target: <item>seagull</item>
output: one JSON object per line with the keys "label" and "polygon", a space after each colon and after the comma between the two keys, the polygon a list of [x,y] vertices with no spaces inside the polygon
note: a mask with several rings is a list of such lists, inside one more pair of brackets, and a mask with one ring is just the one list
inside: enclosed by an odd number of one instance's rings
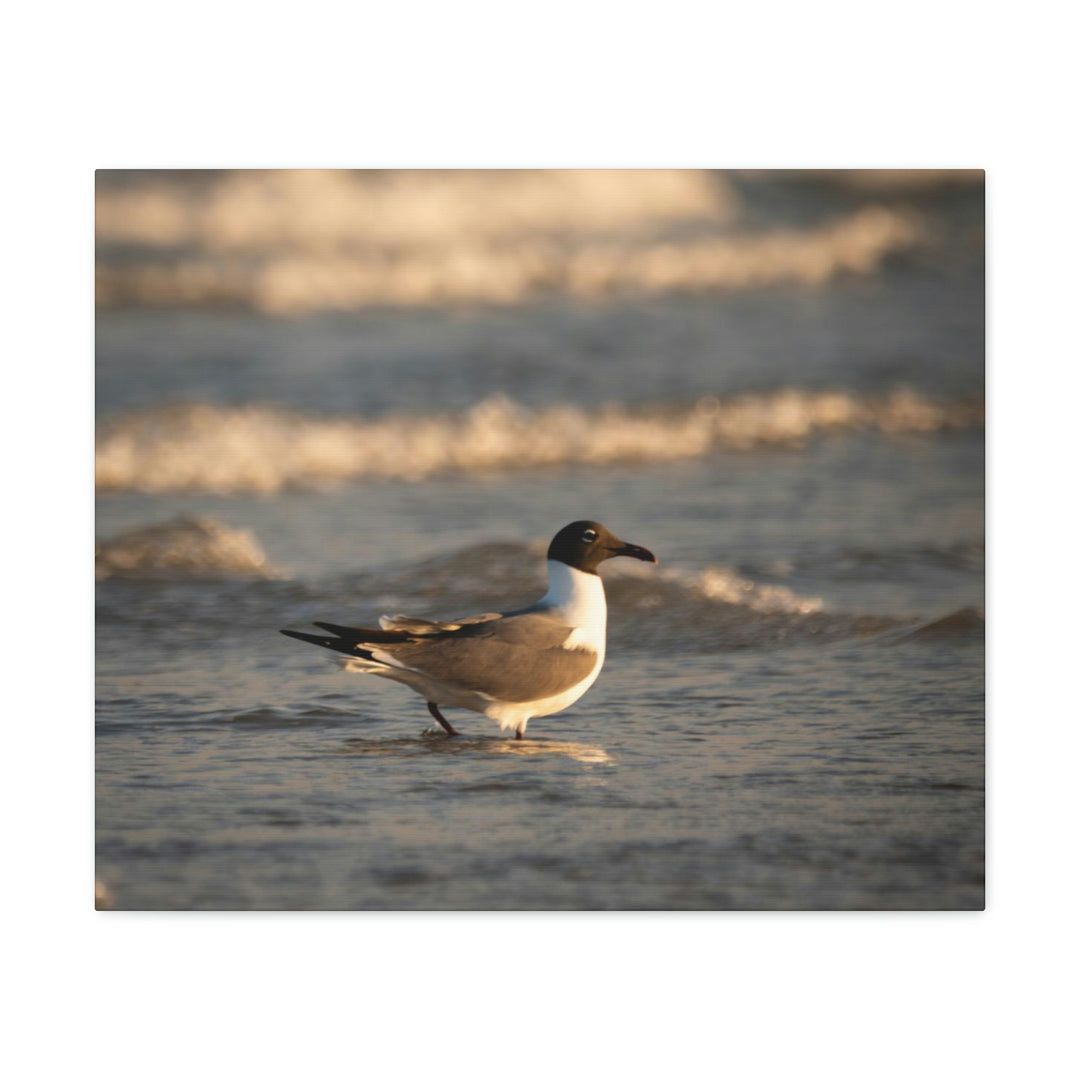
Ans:
{"label": "seagull", "polygon": [[379,629],[357,628],[322,622],[313,623],[333,637],[281,629],[283,635],[346,654],[339,662],[348,671],[379,676],[404,684],[426,699],[428,710],[450,737],[460,734],[440,712],[440,705],[469,709],[497,721],[503,731],[514,730],[516,739],[523,739],[529,719],[561,712],[579,699],[595,683],[605,659],[607,610],[603,584],[596,570],[602,562],[621,555],[656,564],[657,559],[648,549],[621,541],[602,524],[585,519],[568,524],[555,535],[547,551],[548,591],[539,601],[524,609],[501,613],[486,613],[445,623],[400,615],[381,617]]}

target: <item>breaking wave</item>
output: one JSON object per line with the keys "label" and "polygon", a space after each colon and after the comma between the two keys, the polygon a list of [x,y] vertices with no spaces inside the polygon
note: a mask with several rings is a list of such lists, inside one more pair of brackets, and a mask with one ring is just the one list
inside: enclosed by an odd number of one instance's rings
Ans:
{"label": "breaking wave", "polygon": [[[469,604],[504,604],[507,597],[520,597],[522,606],[534,600],[544,589],[546,543],[488,542],[400,568],[382,569],[376,574],[349,575],[350,583],[365,593],[374,590],[384,596],[420,601],[435,600],[444,605],[465,605],[457,614],[462,615]],[[679,597],[696,602],[736,605],[764,613],[808,614],[823,610],[820,598],[799,595],[786,587],[755,582],[725,565],[698,571],[644,564],[621,558],[607,562],[602,570],[612,606],[645,610]],[[442,615],[451,619],[455,613],[443,610]]]}
{"label": "breaking wave", "polygon": [[551,294],[593,300],[615,295],[748,289],[781,284],[819,285],[840,275],[872,273],[891,255],[915,247],[926,239],[917,214],[894,206],[864,205],[805,227],[759,230],[735,227],[741,201],[729,178],[696,170],[600,170],[351,172],[344,170],[277,171],[269,170],[198,175],[126,173],[100,175],[96,200],[98,303],[104,306],[216,305],[241,306],[280,316],[376,307],[522,303]]}
{"label": "breaking wave", "polygon": [[[310,579],[279,580],[285,576],[268,565],[253,534],[204,519],[180,519],[124,533],[98,548],[98,576],[103,582],[116,581],[119,593],[107,588],[98,595],[98,628],[128,627],[137,608],[139,628],[167,631],[173,643],[193,634],[201,642],[223,632],[262,642],[270,626],[306,627],[313,618],[326,618],[354,625],[376,625],[380,615],[400,614],[449,620],[486,611],[512,610],[532,604],[546,589],[544,542],[487,542],[420,561]],[[928,621],[829,610],[822,598],[759,580],[722,563],[701,569],[650,565],[614,559],[602,568],[611,616],[608,633],[616,649],[680,649],[697,652],[826,644],[864,637],[885,645],[979,637],[983,623],[982,612],[964,610]],[[153,583],[187,581],[194,588],[220,590],[214,579],[249,578],[232,589],[223,603],[218,592],[193,594],[187,589],[144,593]]]}
{"label": "breaking wave", "polygon": [[319,487],[362,478],[418,480],[442,473],[533,468],[573,464],[660,463],[701,457],[717,449],[742,450],[793,444],[820,433],[863,430],[892,434],[933,432],[982,426],[983,402],[966,400],[938,401],[904,388],[876,398],[844,391],[785,390],[726,398],[704,397],[688,407],[631,407],[613,403],[591,411],[568,403],[530,410],[501,395],[488,398],[461,415],[392,415],[375,419],[310,416],[274,406],[193,405],[158,408],[120,416],[102,427],[96,446],[96,485],[101,491],[271,493],[290,487]]}
{"label": "breaking wave", "polygon": [[[605,563],[601,570],[610,611],[609,636],[616,649],[681,650],[701,652],[838,643],[862,637],[887,645],[909,641],[933,641],[944,635],[961,636],[982,625],[981,612],[972,618],[967,610],[930,621],[829,609],[822,598],[757,580],[752,575],[722,564],[699,569],[649,565],[619,558]],[[449,620],[486,611],[513,610],[534,602],[546,588],[544,542],[487,542],[411,564],[337,576],[320,584],[318,596],[305,595],[296,610],[298,627],[316,616],[358,625],[402,612],[416,616]]]}
{"label": "breaking wave", "polygon": [[627,294],[698,293],[792,284],[817,286],[844,274],[865,274],[874,271],[888,255],[913,247],[921,235],[914,219],[901,211],[870,207],[811,229],[653,242],[599,241],[574,246],[538,238],[502,246],[465,241],[437,251],[324,255],[294,254],[268,257],[259,261],[196,256],[174,261],[121,262],[99,265],[96,278],[98,304],[105,306],[215,305],[253,308],[266,314],[287,316],[378,307],[439,307],[463,304],[511,305],[555,294],[589,301]]}
{"label": "breaking wave", "polygon": [[207,174],[135,172],[99,173],[96,197],[96,232],[99,243],[168,248],[198,248],[221,253],[307,252],[322,254],[375,246],[390,248],[438,247],[465,239],[507,239],[539,234],[597,234],[646,229],[679,222],[726,222],[738,211],[738,197],[722,176],[695,170],[310,170],[222,170]]}
{"label": "breaking wave", "polygon": [[813,228],[674,240],[598,240],[573,244],[541,238],[503,244],[464,241],[433,250],[314,255],[307,253],[271,255],[258,260],[199,255],[179,259],[98,263],[96,297],[101,306],[236,305],[279,317],[379,307],[440,307],[466,304],[511,305],[554,295],[590,300],[630,294],[699,293],[790,285],[819,285],[845,274],[871,274],[889,255],[912,248],[921,239],[919,225],[909,212],[870,206]]}
{"label": "breaking wave", "polygon": [[[602,570],[611,615],[609,634],[616,647],[679,647],[696,651],[756,647],[803,642],[828,642],[886,631],[905,624],[895,619],[827,611],[821,597],[802,595],[788,588],[756,581],[728,566],[718,565],[699,570],[639,564],[628,560],[611,560]],[[445,620],[485,611],[509,610],[532,603],[545,591],[544,543],[489,542],[405,566],[347,575],[326,583],[326,599],[339,611],[343,595],[351,598],[353,622],[399,612]],[[304,603],[305,618],[314,605],[308,597]]]}
{"label": "breaking wave", "polygon": [[95,576],[98,581],[113,578],[128,579],[234,577],[277,578],[283,576],[270,565],[254,534],[247,530],[232,528],[204,518],[182,517],[174,520],[130,530],[97,545],[95,555]]}
{"label": "breaking wave", "polygon": [[[699,572],[662,568],[650,570],[635,564],[620,563],[613,564],[609,575],[623,601],[631,598],[633,590],[631,583],[644,581],[706,600],[744,606],[760,613],[812,614],[823,610],[824,602],[818,597],[800,595],[785,586],[756,582],[729,567],[711,567]],[[659,597],[646,593],[637,600],[637,606],[649,607],[659,603]]]}

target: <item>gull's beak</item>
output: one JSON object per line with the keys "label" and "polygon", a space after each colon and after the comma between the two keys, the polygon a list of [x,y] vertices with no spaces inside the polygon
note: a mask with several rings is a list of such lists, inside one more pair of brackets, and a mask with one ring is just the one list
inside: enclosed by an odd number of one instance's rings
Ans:
{"label": "gull's beak", "polygon": [[620,540],[620,546],[609,549],[611,553],[609,557],[625,556],[656,564],[658,561],[654,554],[647,549],[638,545],[623,543]]}

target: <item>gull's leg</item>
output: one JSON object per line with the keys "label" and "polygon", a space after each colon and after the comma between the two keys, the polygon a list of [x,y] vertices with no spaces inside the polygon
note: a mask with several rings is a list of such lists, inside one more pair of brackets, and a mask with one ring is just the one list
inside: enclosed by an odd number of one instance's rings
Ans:
{"label": "gull's leg", "polygon": [[524,740],[524,735],[522,729],[516,729],[515,738],[517,740]]}
{"label": "gull's leg", "polygon": [[442,715],[436,703],[428,701],[427,706],[430,713],[446,731],[449,737],[460,735],[453,727]]}

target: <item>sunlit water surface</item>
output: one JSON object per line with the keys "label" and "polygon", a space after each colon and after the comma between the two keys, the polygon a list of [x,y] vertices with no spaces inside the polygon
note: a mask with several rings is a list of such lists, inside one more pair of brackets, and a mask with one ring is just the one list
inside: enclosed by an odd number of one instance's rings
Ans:
{"label": "sunlit water surface", "polygon": [[[97,871],[106,904],[119,908],[495,908],[981,908],[984,899],[983,429],[968,422],[923,430],[850,427],[761,446],[719,445],[683,460],[621,458],[605,465],[435,470],[418,476],[251,488],[227,472],[220,492],[171,488],[173,473],[134,472],[160,491],[114,488],[98,498],[99,569],[97,631]],[[982,269],[974,249],[953,258],[900,264],[880,277],[822,288],[578,307],[566,303],[467,313],[372,313],[281,322],[243,314],[102,312],[98,325],[98,406],[103,420],[192,400],[227,410],[257,402],[361,420],[399,412],[453,414],[499,393],[530,410],[566,403],[595,419],[609,400],[629,409],[692,405],[703,396],[839,389],[857,403],[905,386],[932,402],[982,399]],[[449,617],[526,605],[542,593],[544,543],[561,525],[590,516],[660,555],[659,568],[619,559],[605,568],[610,606],[608,662],[596,686],[567,712],[530,723],[527,742],[507,741],[487,718],[451,710],[459,740],[433,730],[422,699],[396,684],[339,672],[327,654],[277,634],[318,619],[369,626],[383,612]],[[289,426],[270,455],[287,467]],[[217,523],[183,531],[181,515]],[[211,470],[218,442],[202,447]]]}
{"label": "sunlit water surface", "polygon": [[[460,503],[451,492],[383,487],[227,504],[227,520],[257,530],[274,561],[294,574],[283,580],[105,580],[98,585],[98,870],[118,906],[187,908],[980,907],[983,893],[983,673],[980,439],[965,436],[912,445],[854,439],[758,464],[714,462],[588,480],[555,476],[483,481]],[[526,743],[508,742],[484,716],[450,712],[465,737],[448,741],[431,723],[421,699],[396,684],[339,672],[327,654],[284,638],[275,630],[323,619],[370,625],[382,611],[448,616],[523,604],[543,591],[542,544],[494,539],[481,507],[492,504],[523,533],[589,510],[662,555],[660,567],[614,562],[606,572],[610,605],[609,658],[598,684],[568,712],[531,723]],[[134,497],[102,504],[105,532],[146,512]],[[204,510],[198,498],[175,498],[167,511]],[[845,461],[862,479],[839,483]]]}

